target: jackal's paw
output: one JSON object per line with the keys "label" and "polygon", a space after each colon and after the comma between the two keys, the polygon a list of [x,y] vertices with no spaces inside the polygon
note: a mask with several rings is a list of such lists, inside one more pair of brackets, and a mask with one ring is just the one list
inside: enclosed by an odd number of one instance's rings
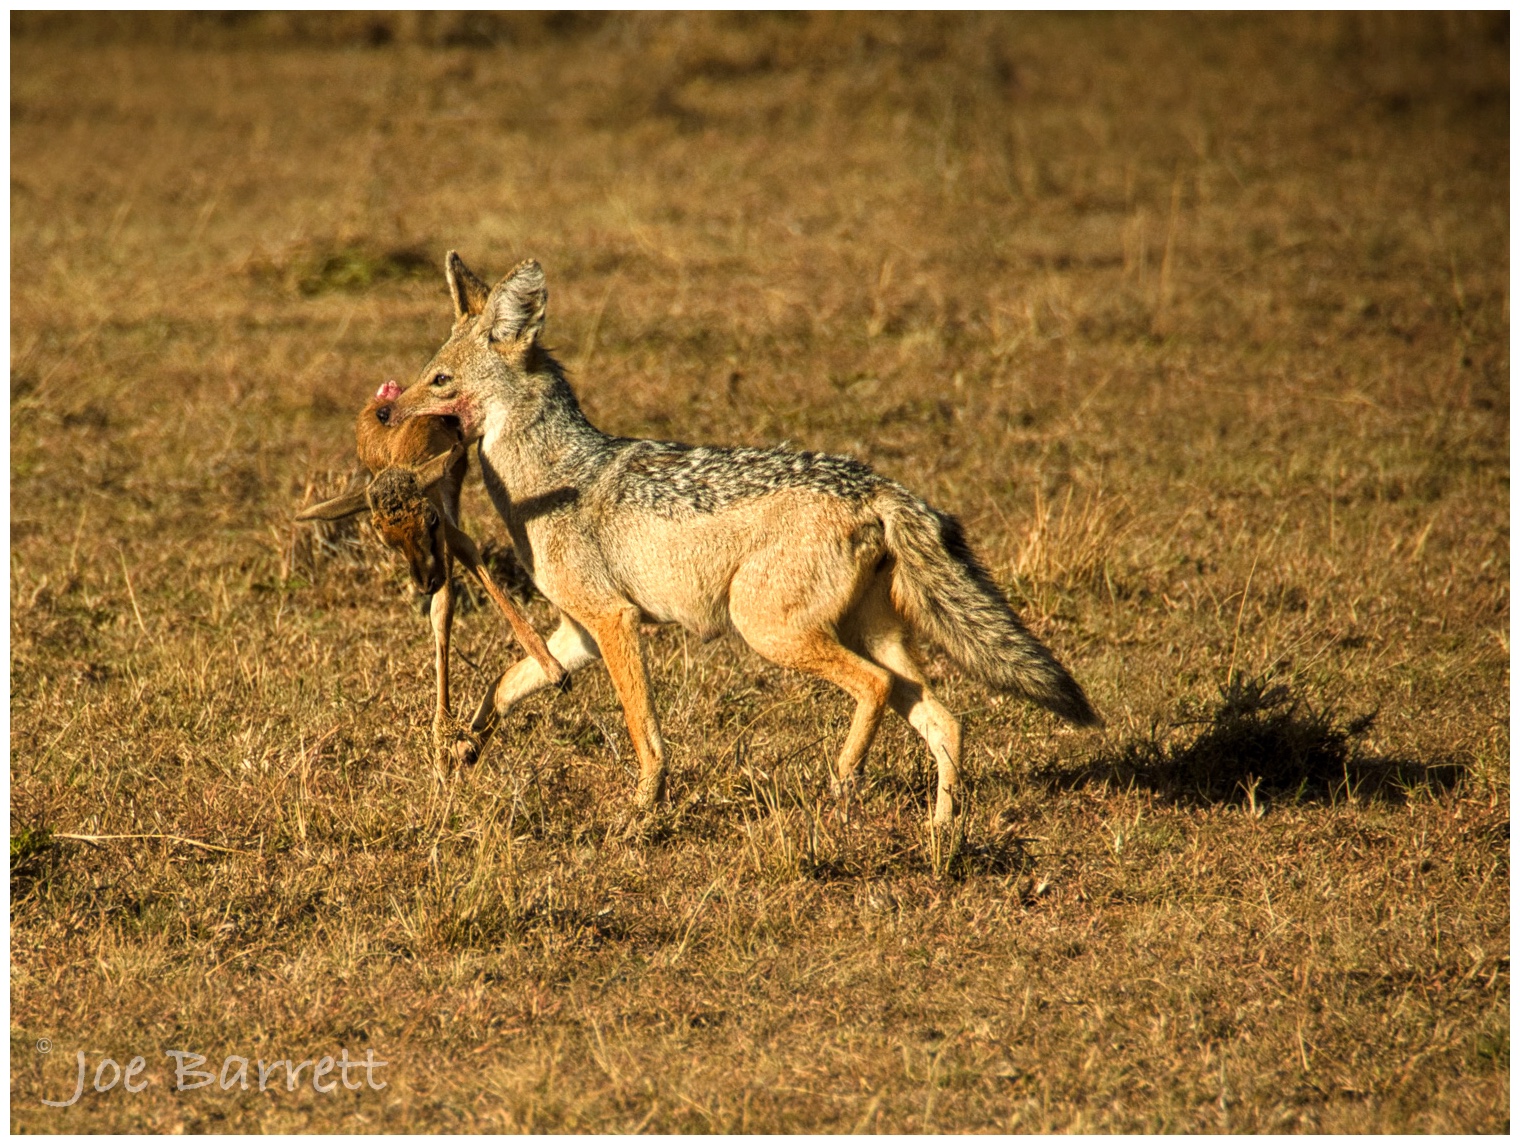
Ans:
{"label": "jackal's paw", "polygon": [[959,809],[958,801],[953,792],[941,788],[937,793],[936,805],[931,822],[935,828],[945,828],[952,824]]}
{"label": "jackal's paw", "polygon": [[666,800],[665,776],[663,772],[641,777],[635,794],[635,806],[639,811],[648,812],[656,809]]}
{"label": "jackal's paw", "polygon": [[651,809],[628,808],[615,824],[614,832],[623,843],[633,845],[649,844],[672,838],[677,831],[679,819],[666,802],[661,802]]}
{"label": "jackal's paw", "polygon": [[618,817],[621,825],[621,830],[615,830],[618,839],[625,844],[633,844],[641,841],[647,833],[651,816],[648,812],[642,812],[630,809]]}

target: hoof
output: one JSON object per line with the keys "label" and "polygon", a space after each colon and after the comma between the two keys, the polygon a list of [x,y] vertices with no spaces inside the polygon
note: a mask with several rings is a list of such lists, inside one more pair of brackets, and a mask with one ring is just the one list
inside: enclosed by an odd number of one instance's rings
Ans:
{"label": "hoof", "polygon": [[464,735],[459,735],[454,741],[450,748],[450,754],[453,762],[462,767],[473,766],[478,760],[481,748],[479,744],[469,737]]}
{"label": "hoof", "polygon": [[852,775],[845,778],[830,776],[830,793],[833,798],[843,801],[849,801],[858,797],[862,788],[858,775]]}

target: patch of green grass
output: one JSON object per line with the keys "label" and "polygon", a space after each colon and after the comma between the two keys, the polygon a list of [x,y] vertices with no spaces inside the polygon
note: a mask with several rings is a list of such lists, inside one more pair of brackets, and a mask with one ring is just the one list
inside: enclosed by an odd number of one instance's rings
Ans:
{"label": "patch of green grass", "polygon": [[51,833],[46,826],[23,825],[12,829],[10,840],[10,863],[13,880],[20,869],[24,868],[53,845]]}
{"label": "patch of green grass", "polygon": [[294,269],[297,287],[303,295],[313,295],[328,291],[361,292],[381,283],[399,279],[426,277],[436,272],[436,259],[430,258],[426,252],[415,249],[376,251],[359,246],[346,246],[337,249],[311,254],[301,260]]}

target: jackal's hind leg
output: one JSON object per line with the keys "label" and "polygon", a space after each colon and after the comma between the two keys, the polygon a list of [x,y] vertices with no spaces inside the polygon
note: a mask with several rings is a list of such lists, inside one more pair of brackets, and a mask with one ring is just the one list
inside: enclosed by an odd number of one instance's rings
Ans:
{"label": "jackal's hind leg", "polygon": [[837,757],[831,788],[836,795],[848,796],[857,788],[865,760],[876,736],[888,698],[892,681],[889,673],[845,648],[824,634],[819,634],[809,647],[796,649],[802,654],[789,665],[822,677],[844,690],[856,700],[856,707],[844,742]]}
{"label": "jackal's hind leg", "polygon": [[868,634],[868,650],[873,660],[889,669],[894,676],[890,704],[923,738],[937,766],[937,792],[933,821],[938,827],[949,824],[956,812],[960,782],[959,773],[962,751],[962,726],[960,720],[933,695],[916,660],[901,633],[888,630]]}
{"label": "jackal's hind leg", "polygon": [[776,663],[818,676],[838,686],[857,701],[850,727],[837,759],[832,787],[836,794],[847,794],[856,787],[862,766],[874,739],[891,690],[892,678],[890,672],[847,649],[829,632],[819,630],[796,632],[769,626],[743,625],[736,616],[735,623],[742,636],[757,652]]}
{"label": "jackal's hind leg", "polygon": [[733,626],[756,652],[780,665],[816,675],[838,686],[856,700],[856,708],[836,765],[832,787],[838,792],[848,792],[857,784],[860,771],[875,735],[891,689],[891,673],[842,644],[837,626],[857,602],[870,566],[830,542],[824,522],[819,535],[790,548],[779,548],[755,555],[735,576],[730,584],[729,613]]}

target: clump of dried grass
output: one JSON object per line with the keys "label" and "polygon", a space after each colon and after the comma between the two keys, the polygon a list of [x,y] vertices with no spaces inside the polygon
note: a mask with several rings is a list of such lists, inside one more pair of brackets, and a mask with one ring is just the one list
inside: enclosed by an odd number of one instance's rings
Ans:
{"label": "clump of dried grass", "polygon": [[1372,761],[1357,751],[1356,742],[1373,726],[1373,712],[1340,723],[1332,711],[1317,709],[1286,686],[1258,679],[1236,678],[1220,689],[1217,701],[1200,712],[1172,723],[1164,732],[1129,742],[1111,766],[1120,783],[1136,782],[1176,798],[1195,801],[1249,802],[1254,809],[1259,798],[1278,797],[1331,799],[1356,794]]}
{"label": "clump of dried grass", "polygon": [[1051,499],[1036,484],[1034,510],[1019,539],[1011,569],[1015,594],[1038,614],[1048,617],[1059,610],[1061,598],[1096,589],[1112,597],[1126,581],[1123,546],[1132,522],[1132,515],[1123,499],[1105,495],[1101,487],[1088,489],[1078,501],[1076,486],[1068,486],[1063,495]]}
{"label": "clump of dried grass", "polygon": [[1101,488],[1088,490],[1077,504],[1075,486],[1069,486],[1059,499],[1048,498],[1037,485],[1032,518],[1024,530],[1013,571],[1024,582],[1076,589],[1112,582],[1116,552],[1129,527],[1131,514],[1122,500],[1105,496]]}

